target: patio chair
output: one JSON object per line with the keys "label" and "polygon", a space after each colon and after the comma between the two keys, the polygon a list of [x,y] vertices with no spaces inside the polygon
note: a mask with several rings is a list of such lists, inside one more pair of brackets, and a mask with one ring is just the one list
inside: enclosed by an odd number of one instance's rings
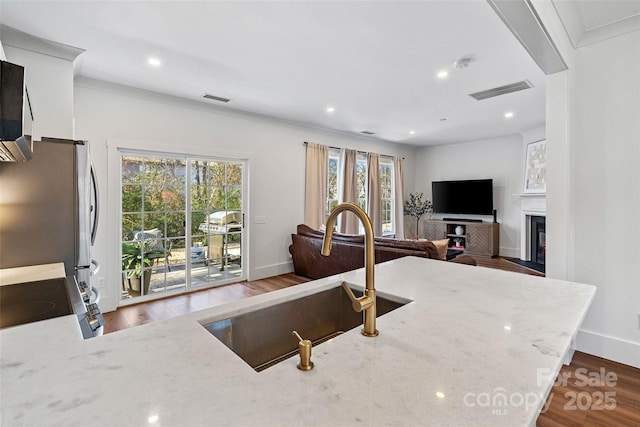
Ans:
{"label": "patio chair", "polygon": [[158,265],[159,259],[164,258],[165,265],[169,272],[172,271],[168,259],[171,255],[171,251],[173,243],[173,240],[169,240],[167,245],[167,239],[163,239],[163,234],[159,229],[156,228],[134,233],[134,240],[141,241],[145,241],[148,248],[160,253],[157,255],[150,255],[149,257],[156,266]]}

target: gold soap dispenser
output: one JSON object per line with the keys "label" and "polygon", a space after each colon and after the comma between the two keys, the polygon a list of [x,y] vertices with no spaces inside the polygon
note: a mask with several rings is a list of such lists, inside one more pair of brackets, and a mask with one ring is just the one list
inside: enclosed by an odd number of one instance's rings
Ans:
{"label": "gold soap dispenser", "polygon": [[300,362],[297,366],[297,368],[303,371],[308,371],[314,368],[314,364],[311,360],[312,345],[311,341],[307,339],[303,339],[297,332],[296,330],[291,333],[298,338],[299,342],[299,346]]}

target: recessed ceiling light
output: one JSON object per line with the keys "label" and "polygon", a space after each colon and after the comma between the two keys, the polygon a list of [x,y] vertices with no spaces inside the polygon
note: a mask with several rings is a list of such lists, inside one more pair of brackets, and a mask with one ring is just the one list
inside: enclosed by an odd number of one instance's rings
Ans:
{"label": "recessed ceiling light", "polygon": [[161,61],[157,58],[152,57],[148,59],[148,64],[154,67],[158,67],[161,65]]}
{"label": "recessed ceiling light", "polygon": [[411,135],[415,135],[416,132],[414,130],[410,130],[412,131],[409,131],[410,136]]}
{"label": "recessed ceiling light", "polygon": [[448,77],[448,71],[444,70],[437,72],[437,77],[440,79],[444,79]]}
{"label": "recessed ceiling light", "polygon": [[439,391],[437,393],[436,391],[436,396],[441,399],[445,397],[445,394],[443,392]]}
{"label": "recessed ceiling light", "polygon": [[514,113],[512,112],[506,112],[504,115],[505,118],[509,119],[513,117],[514,117]]}
{"label": "recessed ceiling light", "polygon": [[333,113],[335,110],[335,108],[333,107],[327,107],[326,110],[327,113]]}

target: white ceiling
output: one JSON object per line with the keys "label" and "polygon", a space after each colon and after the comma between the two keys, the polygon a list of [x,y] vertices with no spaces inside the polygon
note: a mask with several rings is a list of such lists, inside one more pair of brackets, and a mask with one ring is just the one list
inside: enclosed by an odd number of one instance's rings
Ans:
{"label": "white ceiling", "polygon": [[552,0],[558,14],[574,47],[580,47],[630,32],[640,30],[640,0],[590,0],[586,1],[566,0]]}
{"label": "white ceiling", "polygon": [[[525,131],[544,124],[544,74],[484,0],[452,1],[254,1],[182,1],[120,2],[0,1],[0,23],[35,36],[87,50],[76,61],[76,74],[240,110],[357,134],[364,130],[375,132],[374,138],[416,145],[440,144],[476,140]],[[481,101],[474,100],[468,94],[524,80],[529,80],[535,88]],[[467,69],[454,69],[453,62],[465,54],[474,59]],[[204,92],[232,99],[227,105],[201,99]],[[163,64],[156,69],[146,64],[149,57],[158,57]],[[449,70],[449,77],[442,81],[435,77],[439,70]],[[514,112],[512,120],[503,118],[506,111]],[[330,105],[336,109],[331,115],[324,110]]]}
{"label": "white ceiling", "polygon": [[[633,17],[640,15],[640,2],[636,1],[622,0],[594,0],[590,1],[574,2],[578,8],[579,12],[584,24],[586,30],[588,31],[608,25],[612,25]],[[616,6],[612,7],[613,3]]]}

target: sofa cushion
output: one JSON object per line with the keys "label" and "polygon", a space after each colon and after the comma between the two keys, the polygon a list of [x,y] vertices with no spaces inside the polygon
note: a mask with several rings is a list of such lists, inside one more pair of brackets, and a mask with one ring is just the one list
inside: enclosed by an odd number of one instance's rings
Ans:
{"label": "sofa cushion", "polygon": [[[443,258],[436,247],[431,241],[423,240],[400,240],[391,238],[379,237],[375,237],[374,242],[376,246],[409,250],[422,252],[426,252],[428,258],[433,259],[446,259],[446,247],[445,250],[445,258]],[[342,242],[356,244],[364,244],[364,235],[347,234],[334,232],[332,239],[337,242]],[[305,224],[299,224],[296,231],[298,235],[313,237],[323,239],[324,237],[324,232],[310,227]]]}
{"label": "sofa cushion", "polygon": [[[364,243],[364,235],[354,234],[347,234],[334,232],[332,239],[334,240],[351,243]],[[297,234],[307,236],[316,237],[322,239],[324,238],[324,232],[310,227],[305,224],[299,224],[297,227]]]}
{"label": "sofa cushion", "polygon": [[431,241],[423,240],[401,240],[377,237],[375,239],[375,245],[393,248],[411,250],[421,252],[426,252],[428,258],[435,259],[440,259],[440,256],[436,247]]}

